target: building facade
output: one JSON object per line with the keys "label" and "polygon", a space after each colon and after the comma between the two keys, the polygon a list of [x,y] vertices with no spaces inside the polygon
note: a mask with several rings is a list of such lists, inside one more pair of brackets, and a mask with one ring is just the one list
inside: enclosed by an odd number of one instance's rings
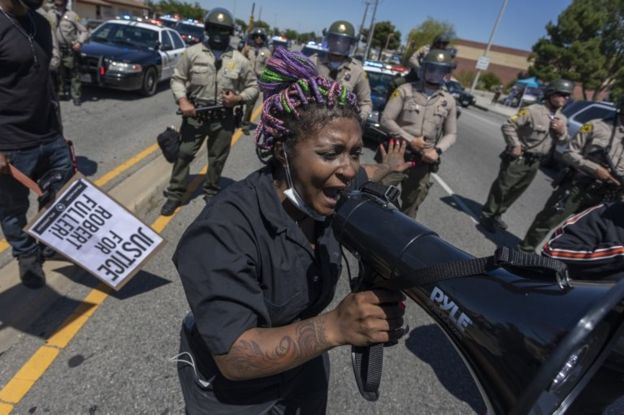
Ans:
{"label": "building facade", "polygon": [[[488,55],[490,62],[486,72],[490,72],[496,75],[501,81],[505,85],[514,80],[522,73],[527,73],[530,65],[529,59],[531,52],[524,50],[494,45],[491,45]],[[475,66],[480,56],[484,54],[487,44],[463,39],[454,39],[453,45],[457,50],[456,60],[457,64],[456,74],[463,71],[470,72],[476,72],[477,70]]]}

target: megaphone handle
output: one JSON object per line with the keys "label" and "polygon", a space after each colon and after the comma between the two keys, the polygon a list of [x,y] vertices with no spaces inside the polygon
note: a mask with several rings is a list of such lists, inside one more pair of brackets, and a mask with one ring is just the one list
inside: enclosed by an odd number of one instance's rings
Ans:
{"label": "megaphone handle", "polygon": [[356,381],[359,391],[364,398],[369,401],[377,401],[379,396],[379,389],[381,378],[383,363],[383,344],[379,343],[364,347],[352,346],[352,364]]}

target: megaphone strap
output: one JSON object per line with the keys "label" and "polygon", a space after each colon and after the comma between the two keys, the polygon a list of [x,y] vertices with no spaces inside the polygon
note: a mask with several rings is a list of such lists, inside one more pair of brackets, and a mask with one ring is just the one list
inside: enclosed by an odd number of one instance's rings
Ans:
{"label": "megaphone strap", "polygon": [[379,394],[379,387],[381,380],[383,361],[383,344],[380,343],[364,347],[352,346],[352,365],[356,381],[360,393],[367,401],[374,401],[378,400]]}
{"label": "megaphone strap", "polygon": [[482,274],[498,268],[510,268],[516,271],[521,270],[532,271],[532,278],[550,279],[557,283],[561,289],[569,287],[569,281],[566,263],[554,259],[511,249],[507,247],[499,247],[493,256],[446,262],[419,269],[407,275],[400,275],[395,278],[383,280],[382,287],[398,290],[433,284],[446,280],[472,276]]}

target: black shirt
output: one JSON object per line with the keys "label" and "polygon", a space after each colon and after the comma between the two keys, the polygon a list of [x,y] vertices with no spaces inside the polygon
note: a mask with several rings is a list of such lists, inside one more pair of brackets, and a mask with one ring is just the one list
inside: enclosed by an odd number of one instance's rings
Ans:
{"label": "black shirt", "polygon": [[[245,179],[228,187],[211,201],[186,231],[179,242],[174,259],[203,344],[204,351],[193,349],[198,359],[208,358],[199,366],[215,373],[202,373],[208,379],[216,373],[215,387],[228,383],[220,377],[210,355],[226,354],[235,340],[246,330],[256,327],[278,327],[319,314],[332,300],[341,270],[341,252],[329,220],[317,224],[317,240],[315,251],[295,221],[284,210],[274,188],[271,167],[266,167],[253,173]],[[242,382],[229,382],[229,386],[256,384],[268,398],[271,394],[268,389],[280,390],[279,383],[288,381],[288,372],[271,377]],[[358,187],[367,180],[365,171],[361,168],[352,186]],[[297,368],[288,371],[296,376]]]}
{"label": "black shirt", "polygon": [[601,204],[588,209],[567,219],[553,234],[552,238],[544,246],[543,254],[567,263],[570,276],[575,279],[591,280],[610,279],[622,279],[624,267],[624,202],[614,202],[616,203]]}
{"label": "black shirt", "polygon": [[[52,53],[52,36],[49,23],[44,17],[32,10],[26,15],[19,17],[8,15],[0,11],[0,151],[5,151],[31,147],[55,138],[61,133],[53,100],[52,87],[49,71],[49,64]],[[32,49],[26,34],[34,35]]]}

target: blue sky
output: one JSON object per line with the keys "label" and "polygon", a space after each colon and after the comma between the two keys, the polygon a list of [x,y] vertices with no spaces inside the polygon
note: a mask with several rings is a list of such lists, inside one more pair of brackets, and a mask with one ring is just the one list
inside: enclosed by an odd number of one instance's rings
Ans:
{"label": "blue sky", "polygon": [[[486,42],[504,0],[380,0],[376,20],[390,20],[401,31],[404,43],[410,29],[416,26],[429,16],[444,21],[454,24],[458,37],[476,41]],[[357,29],[361,22],[365,7],[365,0],[318,0],[296,1],[272,0],[256,0],[256,18],[261,7],[261,18],[273,26],[307,32],[314,31],[318,33],[334,20],[343,19],[351,21]],[[559,14],[570,4],[572,0],[510,0],[494,39],[494,44],[528,50],[545,33],[545,26],[548,21],[556,21]],[[200,5],[208,9],[219,6],[227,8],[238,17],[247,21],[251,11],[253,0],[221,0],[217,2],[203,0],[199,0]],[[366,25],[369,25],[372,12],[371,5]]]}

